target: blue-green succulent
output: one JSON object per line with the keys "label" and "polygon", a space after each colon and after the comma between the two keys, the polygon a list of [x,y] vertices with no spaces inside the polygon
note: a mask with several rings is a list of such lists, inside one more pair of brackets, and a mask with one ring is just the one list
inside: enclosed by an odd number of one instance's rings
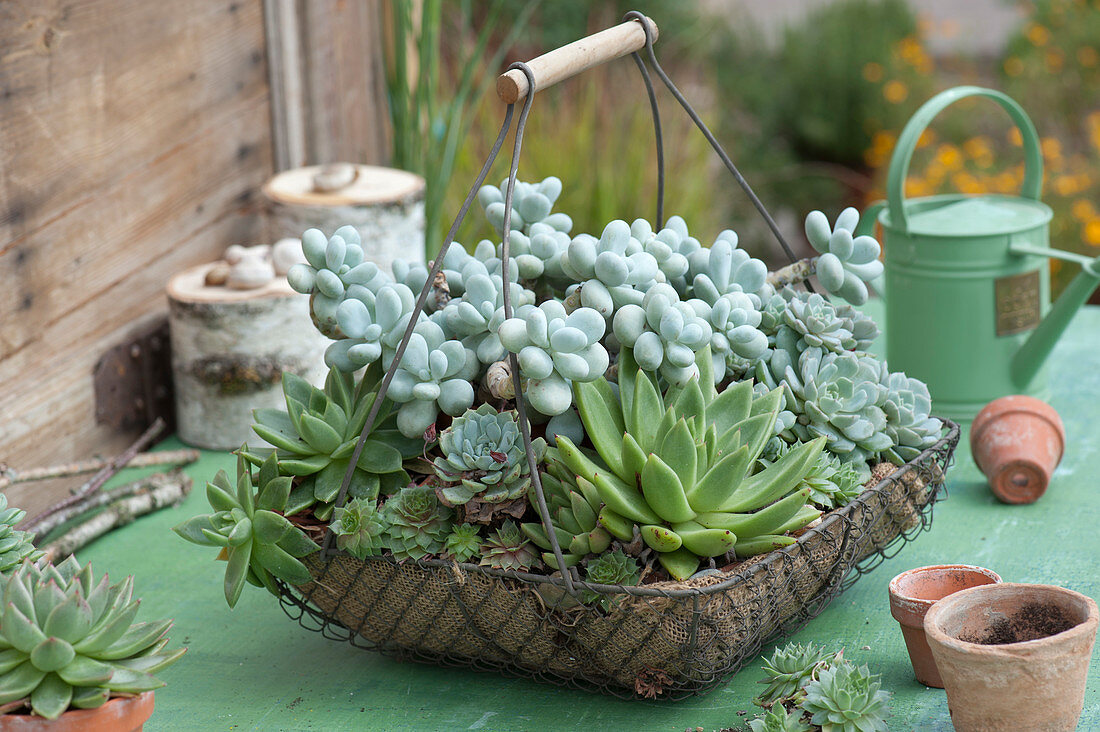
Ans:
{"label": "blue-green succulent", "polygon": [[571,307],[583,306],[594,309],[606,318],[611,318],[617,309],[631,303],[640,304],[645,291],[653,284],[664,279],[654,256],[642,250],[640,243],[632,237],[630,228],[625,221],[618,220],[608,223],[598,240],[586,233],[573,238],[560,259],[562,271],[576,284],[569,291],[575,304]]}
{"label": "blue-green succulent", "polygon": [[410,484],[384,502],[382,517],[388,524],[386,540],[388,547],[397,560],[416,559],[442,552],[453,525],[453,510],[440,502],[432,486]]}
{"label": "blue-green succulent", "polygon": [[[512,212],[509,224],[512,230],[529,233],[533,225],[543,224],[555,230],[567,233],[572,229],[572,219],[564,213],[552,213],[553,206],[562,191],[562,181],[556,177],[551,176],[536,184],[516,181],[513,191]],[[478,191],[478,201],[483,208],[487,219],[498,233],[503,233],[507,178],[499,186],[485,185]]]}
{"label": "blue-green succulent", "polygon": [[8,575],[26,560],[36,561],[43,556],[43,552],[36,549],[33,543],[33,534],[23,531],[16,530],[15,526],[25,518],[26,512],[14,507],[9,508],[7,498],[5,494],[0,493],[0,577]]}
{"label": "blue-green succulent", "polygon": [[335,508],[330,528],[335,538],[337,547],[360,559],[380,553],[385,544],[385,537],[388,526],[375,501],[362,498],[354,498],[342,506]]}
{"label": "blue-green succulent", "polygon": [[480,533],[480,526],[472,524],[465,523],[454,526],[444,542],[444,555],[460,563],[467,562],[479,553],[482,540]]}
{"label": "blue-green succulent", "polygon": [[882,689],[877,677],[871,674],[866,666],[857,667],[847,661],[840,661],[821,669],[816,678],[805,684],[805,697],[801,704],[802,708],[811,715],[811,722],[821,728],[823,732],[885,732],[888,728],[886,720],[890,713],[889,706],[890,694]]}
{"label": "blue-green succulent", "polygon": [[[618,549],[604,553],[588,562],[585,574],[585,581],[590,583],[614,586],[636,586],[640,578],[640,570],[637,560]],[[606,611],[610,611],[617,603],[617,596],[598,593],[592,590],[583,590],[580,597],[584,602],[597,604]]]}
{"label": "blue-green succulent", "polygon": [[659,373],[672,384],[682,386],[698,374],[695,354],[710,344],[713,333],[712,325],[704,316],[709,315],[711,308],[701,300],[682,302],[672,286],[665,284],[656,284],[647,291],[640,305],[630,304],[622,307],[614,314],[613,331],[621,345],[632,350],[633,358],[643,370]]}
{"label": "blue-green succulent", "polygon": [[432,321],[425,321],[416,326],[390,383],[386,397],[401,405],[396,414],[396,426],[405,437],[414,438],[422,435],[436,420],[440,410],[449,415],[458,416],[474,403],[474,388],[468,379],[472,374],[467,368],[468,352],[459,341],[447,339],[442,328]]}
{"label": "blue-green succulent", "polygon": [[868,292],[865,284],[883,273],[883,265],[878,259],[881,248],[874,236],[853,236],[859,222],[859,211],[850,207],[843,210],[838,217],[834,226],[830,226],[826,215],[819,211],[811,211],[805,222],[805,232],[810,243],[820,254],[816,262],[816,273],[821,286],[831,294],[838,295],[853,304],[858,305],[867,301]]}
{"label": "blue-green succulent", "polygon": [[886,390],[882,408],[886,415],[885,433],[891,438],[892,446],[883,450],[883,456],[896,464],[904,464],[938,441],[942,432],[942,421],[930,416],[931,400],[927,385],[900,372],[890,373],[884,362],[881,366],[882,383]]}
{"label": "blue-green succulent", "polygon": [[[541,477],[543,491],[552,524],[566,567],[574,566],[581,562],[586,556],[603,552],[611,545],[612,535],[597,522],[603,502],[596,487],[589,481],[582,477],[574,475],[561,462],[557,452],[553,450],[548,472],[544,472]],[[521,529],[543,552],[543,560],[549,567],[557,568],[557,561],[544,525],[541,521],[521,524]],[[529,496],[532,506],[539,506],[532,489]]]}

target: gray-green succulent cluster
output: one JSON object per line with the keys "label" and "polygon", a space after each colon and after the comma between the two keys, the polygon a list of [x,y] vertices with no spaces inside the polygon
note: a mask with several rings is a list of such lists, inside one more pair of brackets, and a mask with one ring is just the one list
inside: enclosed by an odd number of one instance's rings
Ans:
{"label": "gray-green succulent cluster", "polygon": [[751,732],[811,732],[811,725],[805,721],[802,711],[796,707],[795,711],[789,713],[782,705],[774,705],[763,715],[748,722]]}
{"label": "gray-green succulent cluster", "polygon": [[467,523],[454,526],[444,542],[444,555],[453,559],[458,562],[467,562],[479,553],[482,542],[479,526]]}
{"label": "gray-green succulent cluster", "polygon": [[229,607],[234,607],[246,582],[279,595],[276,579],[296,586],[310,582],[311,575],[300,559],[321,548],[284,517],[291,490],[291,477],[280,475],[276,457],[272,454],[262,464],[254,476],[242,450],[237,465],[237,478],[234,485],[223,470],[206,486],[206,497],[215,513],[196,516],[172,528],[180,537],[198,545],[222,548],[227,564],[224,582],[224,594]]}
{"label": "gray-green succulent cluster", "polygon": [[830,226],[827,218],[821,211],[813,211],[806,217],[805,232],[810,243],[820,254],[816,263],[816,272],[819,282],[829,293],[838,295],[853,304],[858,305],[867,301],[868,292],[865,284],[883,273],[883,265],[878,259],[881,249],[879,243],[871,236],[852,236],[859,223],[859,211],[850,207],[843,210],[838,217],[834,226]]}
{"label": "gray-green succulent cluster", "polygon": [[[487,503],[504,503],[524,496],[531,483],[530,472],[517,415],[514,411],[499,412],[488,404],[483,404],[475,410],[468,410],[439,435],[441,456],[434,459],[435,472],[445,484],[440,492],[444,500],[453,507],[461,506],[475,499]],[[543,438],[536,438],[532,443],[537,460],[541,460],[546,448]]]}
{"label": "gray-green succulent cluster", "polygon": [[526,571],[539,562],[537,549],[527,538],[516,523],[506,519],[499,528],[491,532],[480,550],[482,558],[479,564],[497,569]]}
{"label": "gray-green succulent cluster", "polygon": [[805,645],[793,643],[788,643],[784,648],[775,650],[770,657],[766,658],[763,666],[765,677],[759,683],[766,684],[766,689],[753,700],[756,705],[767,706],[783,700],[799,700],[804,695],[803,688],[808,682],[816,678],[820,670],[837,658],[838,654],[811,642]]}
{"label": "gray-green succulent cluster", "polygon": [[0,647],[5,648],[0,655],[0,703],[8,712],[25,707],[40,717],[54,720],[69,708],[86,709],[102,706],[113,695],[134,695],[165,686],[154,674],[178,660],[187,649],[165,650],[172,621],[133,623],[141,601],[132,597],[133,577],[111,586],[106,575],[96,582],[89,565],[82,566],[72,557],[55,566],[49,563],[25,561],[0,583]]}
{"label": "gray-green succulent cluster", "polygon": [[360,559],[379,554],[386,544],[385,539],[389,527],[375,501],[363,498],[353,498],[343,506],[335,508],[330,528],[335,538],[337,547]]}
{"label": "gray-green succulent cluster", "polygon": [[384,502],[382,516],[389,525],[387,532],[387,545],[396,559],[420,559],[426,556],[441,553],[453,525],[453,510],[440,502],[433,488],[429,486],[411,484]]}
{"label": "gray-green succulent cluster", "polygon": [[885,732],[888,728],[886,720],[889,714],[889,704],[890,694],[882,689],[877,677],[871,674],[866,666],[857,667],[849,662],[843,661],[822,669],[814,680],[809,681],[805,686],[805,698],[802,702],[802,708],[811,715],[811,722],[820,726],[822,732]]}
{"label": "gray-green succulent cluster", "polygon": [[0,493],[0,577],[8,575],[26,560],[36,561],[44,555],[33,544],[33,534],[15,529],[16,525],[24,519],[26,512],[14,507],[8,507],[8,502],[5,494]]}

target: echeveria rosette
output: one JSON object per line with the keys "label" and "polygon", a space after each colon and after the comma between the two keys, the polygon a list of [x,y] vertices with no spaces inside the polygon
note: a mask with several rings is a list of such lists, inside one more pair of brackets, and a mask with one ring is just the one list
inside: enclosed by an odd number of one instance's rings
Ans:
{"label": "echeveria rosette", "polygon": [[841,462],[837,457],[826,451],[819,458],[809,473],[803,480],[803,484],[811,489],[810,502],[827,511],[846,505],[863,492],[865,476],[870,476],[870,468],[864,463]]}
{"label": "echeveria rosette", "polygon": [[518,310],[515,317],[502,321],[497,332],[497,337],[504,348],[517,355],[521,375],[527,380],[524,393],[534,409],[545,415],[561,415],[572,406],[571,383],[593,381],[605,373],[609,364],[609,355],[601,342],[606,328],[605,320],[597,311],[582,307],[569,314],[558,300],[547,300],[538,306]]}
{"label": "echeveria rosette", "polygon": [[630,304],[619,309],[614,316],[613,331],[621,345],[632,350],[634,360],[644,370],[660,374],[672,384],[682,386],[698,374],[695,354],[709,345],[713,334],[712,325],[700,313],[709,314],[711,307],[701,300],[681,302],[675,290],[669,284],[656,284],[647,291],[640,305]]}
{"label": "echeveria rosette", "polygon": [[882,456],[894,463],[900,465],[912,460],[925,449],[933,445],[940,437],[943,425],[939,419],[930,416],[931,398],[927,387],[924,383],[901,372],[890,373],[884,362],[881,366],[882,383],[887,391],[882,407],[886,415],[885,433],[892,439],[892,446],[883,450]]}
{"label": "echeveria rosette", "polygon": [[[533,225],[542,224],[554,230],[567,233],[572,229],[572,219],[564,213],[553,213],[551,209],[562,191],[562,181],[556,177],[551,176],[538,183],[529,183],[517,180],[513,188],[512,213],[509,222],[510,230],[529,233]],[[508,179],[504,179],[499,186],[485,185],[478,191],[478,202],[483,207],[486,217],[498,234],[503,234],[506,191]]]}
{"label": "echeveria rosette", "polygon": [[873,318],[846,303],[833,303],[838,318],[842,320],[844,328],[851,332],[855,342],[852,350],[867,352],[881,333]]}
{"label": "echeveria rosette", "polygon": [[866,666],[857,667],[845,660],[820,670],[816,678],[805,684],[805,697],[800,706],[811,715],[811,723],[820,726],[822,732],[885,732],[888,728],[886,720],[890,713],[889,704],[890,694],[882,689],[877,676],[872,676]]}
{"label": "echeveria rosette", "polygon": [[[515,411],[498,412],[491,404],[482,404],[475,410],[467,410],[439,435],[439,448],[442,456],[434,459],[435,472],[446,485],[440,491],[442,498],[452,506],[463,505],[476,498],[480,501],[490,503],[501,503],[519,498],[526,493],[531,479],[521,432]],[[531,443],[537,459],[541,460],[546,448],[545,440],[538,438]]]}
{"label": "echeveria rosette", "polygon": [[[551,522],[563,556],[566,567],[574,566],[581,562],[586,556],[603,552],[610,546],[612,539],[611,534],[598,523],[598,518],[603,502],[596,487],[589,481],[582,477],[574,475],[562,464],[556,451],[552,451],[548,471],[543,473],[541,477],[543,492],[551,518]],[[541,521],[521,524],[521,530],[543,551],[542,558],[547,565],[556,569],[558,565],[544,525]],[[533,488],[529,488],[529,500],[532,506],[539,506]]]}
{"label": "echeveria rosette", "polygon": [[[274,446],[280,473],[298,478],[284,511],[292,515],[312,506],[319,521],[328,520],[358,440],[377,394],[380,365],[370,367],[357,385],[350,374],[331,368],[322,391],[289,371],[282,374],[286,410],[266,408],[254,410],[253,432]],[[425,445],[419,434],[409,439],[398,431],[394,402],[385,399],[365,443],[349,485],[348,498],[374,499],[381,493],[392,493],[410,481],[403,467],[404,460],[421,454]],[[243,449],[242,454],[255,465],[261,465],[272,451],[261,449]]]}
{"label": "echeveria rosette", "polygon": [[432,486],[412,484],[404,488],[386,501],[383,507],[383,517],[388,523],[386,543],[396,559],[420,559],[426,556],[441,553],[452,528],[453,510],[441,503]]}
{"label": "echeveria rosette", "polygon": [[500,527],[490,533],[480,550],[482,556],[480,565],[498,569],[524,571],[534,566],[539,561],[537,549],[526,537],[514,521],[508,519]]}
{"label": "echeveria rosette", "polygon": [[461,563],[467,562],[479,553],[482,540],[480,533],[480,527],[473,524],[465,523],[454,526],[444,543],[443,555]]}
{"label": "echeveria rosette", "polygon": [[752,382],[737,382],[719,394],[714,389],[709,351],[700,354],[700,376],[683,387],[672,387],[662,395],[653,379],[624,351],[620,356],[618,393],[603,379],[575,386],[579,414],[599,459],[593,459],[565,437],[558,435],[557,454],[573,475],[592,484],[604,504],[598,515],[598,524],[620,541],[629,542],[639,535],[674,579],[690,578],[704,558],[722,556],[732,551],[743,557],[794,543],[785,533],[802,527],[822,514],[806,504],[809,490],[796,487],[824,446],[824,437],[797,447],[764,471],[754,472],[754,465],[765,443],[771,438],[782,395],[777,390],[754,399]]}
{"label": "echeveria rosette", "polygon": [[408,438],[420,437],[436,420],[440,411],[452,416],[460,415],[473,404],[474,396],[473,386],[467,378],[467,366],[468,352],[459,341],[447,340],[441,328],[430,320],[418,325],[412,334],[385,395],[400,406],[396,418],[397,429]]}
{"label": "echeveria rosette", "polygon": [[[585,581],[590,583],[614,586],[636,586],[640,578],[640,570],[637,560],[616,548],[588,562],[585,574]],[[583,590],[581,594],[582,601],[598,605],[606,611],[610,611],[617,602],[617,596],[598,593],[592,590]]]}
{"label": "echeveria rosette", "polygon": [[801,709],[796,707],[794,711],[789,713],[782,705],[774,705],[763,715],[748,722],[750,732],[811,732],[811,727],[803,718],[803,713]]}
{"label": "echeveria rosette", "polygon": [[36,561],[42,557],[44,553],[34,547],[32,533],[16,530],[15,526],[25,518],[26,512],[20,509],[8,506],[7,496],[0,492],[0,576],[8,575],[26,560]]}
{"label": "echeveria rosette", "polygon": [[821,286],[831,294],[838,295],[854,305],[861,305],[867,300],[868,292],[865,284],[883,273],[883,265],[878,259],[881,249],[879,242],[870,235],[852,236],[859,223],[859,212],[854,208],[850,207],[843,210],[832,227],[824,213],[817,211],[810,212],[805,221],[805,232],[810,243],[820,254],[816,262],[816,273]]}
{"label": "echeveria rosette", "polygon": [[313,578],[299,559],[321,548],[285,518],[284,513],[291,490],[291,477],[281,475],[274,454],[265,460],[254,479],[249,463],[243,456],[238,457],[236,486],[232,484],[224,471],[219,471],[212,482],[207,483],[206,496],[215,513],[196,516],[174,527],[173,531],[186,540],[204,546],[220,547],[225,552],[227,563],[224,584],[225,598],[230,607],[234,607],[246,582],[279,594],[275,579],[294,585],[304,585]]}
{"label": "echeveria rosette", "polygon": [[818,348],[807,348],[794,363],[784,350],[773,351],[770,368],[774,376],[788,384],[791,396],[788,406],[797,416],[792,430],[799,440],[806,441],[818,436],[825,436],[828,441],[828,449],[845,461],[864,462],[893,446],[893,440],[886,432],[887,418],[883,408],[887,391],[879,382],[880,363],[870,356],[852,352],[834,353]]}
{"label": "echeveria rosette", "polygon": [[[688,254],[689,267],[687,284],[691,286],[691,296],[712,304],[723,295],[732,292],[744,292],[753,298],[764,287],[768,271],[766,266],[761,260],[753,258],[738,247],[738,235],[730,229],[719,234],[714,243],[709,248],[701,248]],[[758,310],[760,304],[756,302]]]}
{"label": "echeveria rosette", "polygon": [[379,554],[385,546],[385,537],[388,526],[374,500],[356,498],[349,501],[343,506],[335,508],[330,528],[335,537],[337,547],[360,559]]}
{"label": "echeveria rosette", "polygon": [[766,684],[766,689],[752,701],[760,707],[789,700],[799,701],[804,694],[803,688],[808,682],[816,678],[820,670],[837,658],[838,654],[813,643],[799,644],[791,642],[781,649],[775,649],[770,657],[765,658],[763,667],[765,678],[757,683]]}
{"label": "echeveria rosette", "polygon": [[627,304],[640,304],[645,291],[653,284],[665,279],[654,256],[643,251],[641,245],[631,234],[631,230],[625,221],[615,220],[606,226],[598,240],[588,234],[581,234],[572,240],[560,258],[561,269],[577,285],[569,289],[569,302],[577,301],[571,307],[583,306],[594,309],[605,318],[611,318],[617,309]]}
{"label": "echeveria rosette", "polygon": [[[856,341],[845,320],[839,317],[833,305],[819,294],[794,292],[794,296],[788,301],[783,314],[783,323],[779,329],[788,328],[797,340],[797,351],[800,352],[808,347],[817,347],[828,351],[839,352],[855,349]],[[777,334],[777,342],[783,339]]]}
{"label": "echeveria rosette", "polygon": [[187,649],[165,650],[171,620],[132,624],[141,601],[132,597],[133,577],[111,586],[106,575],[96,582],[89,564],[82,567],[73,556],[55,566],[45,561],[24,563],[0,582],[0,645],[5,649],[0,657],[0,705],[8,712],[28,707],[33,714],[53,721],[69,709],[90,709],[104,705],[111,696],[136,695],[166,685],[153,675],[178,660]]}

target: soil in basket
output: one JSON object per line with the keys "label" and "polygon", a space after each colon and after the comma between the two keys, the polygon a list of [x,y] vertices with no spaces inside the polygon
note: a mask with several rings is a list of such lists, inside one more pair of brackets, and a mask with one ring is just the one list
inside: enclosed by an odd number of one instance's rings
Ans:
{"label": "soil in basket", "polygon": [[1029,641],[1054,635],[1073,628],[1075,624],[1060,607],[1036,603],[1030,603],[1022,607],[1014,614],[1006,618],[998,618],[992,622],[990,626],[981,633],[960,635],[959,639],[965,642],[987,645],[996,645]]}

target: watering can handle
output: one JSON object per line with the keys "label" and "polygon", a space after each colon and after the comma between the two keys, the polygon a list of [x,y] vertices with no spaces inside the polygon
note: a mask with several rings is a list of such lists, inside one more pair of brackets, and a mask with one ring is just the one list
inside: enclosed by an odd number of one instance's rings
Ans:
{"label": "watering can handle", "polygon": [[1021,133],[1025,156],[1025,175],[1021,191],[1022,196],[1035,200],[1040,199],[1043,171],[1041,150],[1035,126],[1019,104],[1000,91],[974,86],[959,86],[940,93],[929,100],[919,108],[903,129],[891,159],[887,188],[890,222],[903,232],[908,232],[909,226],[908,217],[904,204],[904,186],[911,158],[921,134],[937,115],[947,107],[960,99],[973,96],[986,97],[995,101],[1007,112]]}

